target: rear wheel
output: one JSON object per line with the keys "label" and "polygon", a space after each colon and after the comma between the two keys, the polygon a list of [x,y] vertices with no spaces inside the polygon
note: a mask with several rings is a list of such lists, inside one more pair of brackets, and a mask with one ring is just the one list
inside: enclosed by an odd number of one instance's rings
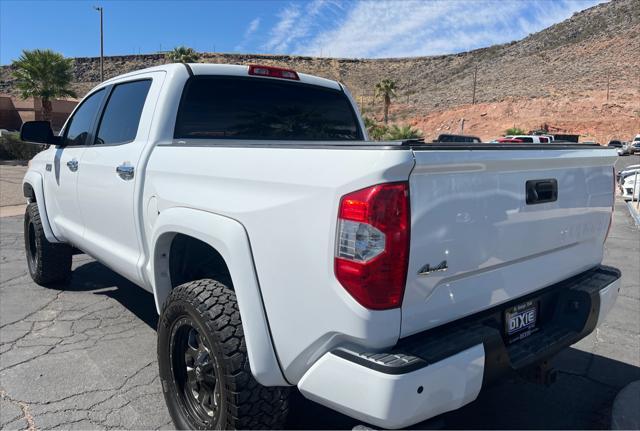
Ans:
{"label": "rear wheel", "polygon": [[287,413],[289,388],[279,387],[266,387],[259,384],[254,378],[250,370],[240,316],[234,292],[223,284],[213,280],[203,279],[178,286],[172,291],[163,308],[158,327],[158,359],[165,399],[175,426],[179,429],[260,429],[281,428]]}
{"label": "rear wheel", "polygon": [[68,282],[70,278],[73,250],[71,246],[61,243],[52,243],[47,240],[44,231],[37,204],[35,202],[27,205],[24,220],[24,238],[27,263],[30,276],[37,284],[45,286],[56,284],[62,284]]}

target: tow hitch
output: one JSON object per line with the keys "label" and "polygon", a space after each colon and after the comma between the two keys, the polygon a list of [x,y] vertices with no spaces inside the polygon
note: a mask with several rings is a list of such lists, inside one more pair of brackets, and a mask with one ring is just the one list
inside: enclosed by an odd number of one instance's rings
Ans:
{"label": "tow hitch", "polygon": [[542,362],[538,364],[527,368],[523,370],[519,373],[524,379],[533,383],[549,386],[555,382],[557,378],[557,370],[549,364],[549,360]]}

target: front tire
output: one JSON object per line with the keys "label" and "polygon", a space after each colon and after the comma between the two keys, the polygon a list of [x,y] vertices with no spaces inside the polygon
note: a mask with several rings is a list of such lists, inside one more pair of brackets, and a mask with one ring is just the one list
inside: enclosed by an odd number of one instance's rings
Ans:
{"label": "front tire", "polygon": [[158,326],[158,360],[162,385],[167,406],[174,423],[178,429],[275,429],[282,428],[288,409],[288,399],[289,389],[284,387],[266,387],[259,384],[251,374],[237,301],[233,290],[216,280],[202,279],[181,285],[173,289],[163,307]]}
{"label": "front tire", "polygon": [[71,270],[73,250],[71,246],[63,243],[51,243],[46,238],[38,208],[37,203],[34,202],[27,205],[24,220],[24,237],[26,257],[29,273],[34,282],[43,286],[48,286],[56,284],[64,284],[69,281],[71,274]]}

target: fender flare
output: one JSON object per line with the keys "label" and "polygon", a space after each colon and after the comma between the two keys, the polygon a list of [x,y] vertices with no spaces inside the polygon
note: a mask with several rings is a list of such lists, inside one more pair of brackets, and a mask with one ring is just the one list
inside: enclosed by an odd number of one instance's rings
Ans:
{"label": "fender flare", "polygon": [[48,216],[44,195],[44,188],[42,175],[35,171],[29,170],[24,177],[22,184],[24,190],[27,185],[30,186],[33,191],[35,196],[35,200],[37,204],[44,233],[47,240],[52,243],[57,243],[61,242],[54,234]]}
{"label": "fender flare", "polygon": [[281,386],[290,385],[283,376],[274,348],[252,255],[250,243],[244,226],[237,221],[227,217],[205,211],[181,207],[177,207],[162,211],[154,223],[151,235],[152,250],[147,268],[147,272],[151,281],[157,310],[160,314],[164,302],[172,289],[168,262],[171,243],[176,234],[187,235],[202,241],[214,248],[223,257],[231,275],[240,311],[251,371],[258,382],[265,386]]}

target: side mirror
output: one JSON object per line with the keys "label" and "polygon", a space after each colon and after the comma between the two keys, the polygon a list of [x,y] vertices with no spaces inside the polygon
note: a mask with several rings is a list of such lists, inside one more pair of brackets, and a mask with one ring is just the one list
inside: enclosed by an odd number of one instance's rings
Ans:
{"label": "side mirror", "polygon": [[27,121],[22,125],[20,133],[20,139],[25,142],[37,144],[50,145],[60,145],[63,140],[59,137],[54,135],[49,121]]}

